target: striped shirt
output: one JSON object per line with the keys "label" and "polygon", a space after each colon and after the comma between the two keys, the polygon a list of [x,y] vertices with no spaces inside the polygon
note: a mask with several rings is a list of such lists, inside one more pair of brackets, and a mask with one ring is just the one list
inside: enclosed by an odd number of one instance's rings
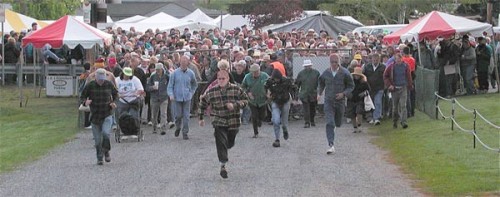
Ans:
{"label": "striped shirt", "polygon": [[[203,115],[205,111],[210,104],[211,108],[211,116],[214,116],[212,123],[213,126],[223,127],[227,127],[231,130],[237,130],[240,125],[240,109],[244,108],[248,103],[248,98],[245,92],[239,87],[233,84],[228,83],[226,87],[222,88],[218,85],[208,91],[205,96],[201,99],[200,104],[200,111],[199,109],[200,120],[203,120]],[[231,110],[227,109],[226,104],[228,103],[232,103],[235,109]]]}

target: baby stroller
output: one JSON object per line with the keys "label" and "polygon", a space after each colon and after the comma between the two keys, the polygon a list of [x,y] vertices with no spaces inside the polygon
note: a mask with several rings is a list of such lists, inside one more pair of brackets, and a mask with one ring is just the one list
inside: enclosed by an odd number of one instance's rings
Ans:
{"label": "baby stroller", "polygon": [[115,133],[115,141],[119,143],[123,140],[130,139],[137,139],[139,142],[144,140],[143,132],[141,128],[139,111],[142,107],[142,98],[138,96],[138,98],[131,102],[126,101],[125,99],[121,99],[117,102],[124,101],[126,106],[126,107],[119,108],[116,112],[117,124],[117,129]]}

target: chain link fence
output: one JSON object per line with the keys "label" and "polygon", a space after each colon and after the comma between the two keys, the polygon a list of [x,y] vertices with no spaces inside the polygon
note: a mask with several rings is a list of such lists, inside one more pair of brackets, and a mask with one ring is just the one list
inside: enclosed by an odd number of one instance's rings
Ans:
{"label": "chain link fence", "polygon": [[417,76],[414,82],[415,86],[416,98],[416,109],[417,109],[426,114],[430,117],[435,118],[435,93],[439,88],[439,70],[432,70],[428,69],[418,66],[415,71]]}

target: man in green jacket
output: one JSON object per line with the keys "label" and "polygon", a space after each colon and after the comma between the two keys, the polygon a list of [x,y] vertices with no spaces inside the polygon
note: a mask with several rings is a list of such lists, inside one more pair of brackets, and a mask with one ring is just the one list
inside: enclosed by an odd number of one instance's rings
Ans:
{"label": "man in green jacket", "polygon": [[266,95],[265,84],[269,77],[269,75],[265,73],[260,71],[260,67],[257,63],[250,66],[250,73],[246,74],[244,78],[241,86],[243,90],[247,93],[249,100],[249,104],[251,111],[252,122],[254,133],[254,138],[258,138],[258,127],[261,127],[262,121],[265,117],[266,109],[266,99],[267,101]]}
{"label": "man in green jacket", "polygon": [[316,113],[317,99],[317,95],[318,81],[320,74],[318,70],[312,68],[312,64],[311,60],[305,59],[303,65],[304,69],[298,73],[297,79],[296,79],[295,83],[299,89],[299,97],[302,102],[305,123],[304,128],[308,128],[311,126],[316,126],[314,118]]}

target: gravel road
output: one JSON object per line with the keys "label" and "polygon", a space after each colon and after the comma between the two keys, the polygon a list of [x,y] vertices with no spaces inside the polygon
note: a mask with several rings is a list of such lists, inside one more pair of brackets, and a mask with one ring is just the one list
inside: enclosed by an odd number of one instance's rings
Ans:
{"label": "gravel road", "polygon": [[197,121],[191,120],[190,140],[175,138],[171,129],[166,136],[154,135],[150,126],[144,126],[146,135],[144,142],[130,141],[119,143],[112,142],[112,162],[97,167],[91,131],[87,130],[80,132],[75,139],[57,148],[42,158],[32,163],[22,166],[17,170],[0,176],[0,196],[179,196],[401,196],[423,196],[417,189],[412,188],[410,180],[399,171],[398,167],[390,163],[383,157],[388,154],[369,142],[374,136],[364,132],[360,134],[352,133],[350,125],[344,125],[336,131],[336,154],[326,155],[327,145],[324,128],[324,121],[320,117],[317,127],[302,129],[303,121],[290,121],[290,139],[286,141],[282,140],[280,148],[272,148],[273,137],[272,126],[265,124],[258,139],[254,139],[251,125],[243,125],[237,137],[235,147],[229,151],[228,179],[222,179],[219,174],[219,164],[217,158],[212,128],[209,124],[202,128],[196,125]]}

